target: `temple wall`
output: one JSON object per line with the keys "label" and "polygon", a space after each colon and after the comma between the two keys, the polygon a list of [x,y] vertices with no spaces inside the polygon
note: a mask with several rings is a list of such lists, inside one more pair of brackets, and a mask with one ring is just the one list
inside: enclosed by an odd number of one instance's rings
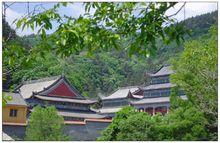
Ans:
{"label": "temple wall", "polygon": [[77,124],[66,125],[65,129],[65,133],[69,135],[71,138],[71,140],[78,141],[82,140],[85,141],[94,141],[102,134],[100,134],[102,130],[103,130],[111,123],[103,122],[91,122],[87,121],[86,124],[87,125],[75,125]]}
{"label": "temple wall", "polygon": [[11,125],[2,125],[2,131],[9,135],[11,137],[15,140],[19,140],[17,139],[22,140],[23,140],[25,136],[25,134],[26,126]]}
{"label": "temple wall", "polygon": [[[85,125],[75,124],[66,124],[65,127],[65,131],[64,129],[65,134],[69,135],[72,141],[95,141],[100,135],[101,131],[105,129],[110,123],[106,122],[101,122],[87,121]],[[14,137],[16,137],[22,140],[24,140],[26,127],[24,126],[3,125],[3,132],[4,132],[10,136],[14,139]]]}

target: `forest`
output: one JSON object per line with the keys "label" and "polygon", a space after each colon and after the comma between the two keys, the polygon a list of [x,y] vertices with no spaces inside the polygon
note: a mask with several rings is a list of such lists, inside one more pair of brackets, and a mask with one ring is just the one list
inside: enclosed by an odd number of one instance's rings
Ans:
{"label": "forest", "polygon": [[[60,75],[62,74],[66,76],[70,81],[83,95],[91,98],[95,98],[99,95],[107,96],[111,92],[115,90],[119,87],[136,85],[143,86],[146,84],[147,80],[145,76],[145,71],[153,72],[164,64],[169,64],[169,60],[179,54],[183,51],[183,44],[178,45],[174,42],[173,42],[167,46],[158,41],[159,44],[158,49],[154,55],[147,58],[146,57],[137,55],[129,56],[122,47],[119,51],[111,48],[111,51],[106,51],[100,50],[88,56],[85,51],[78,55],[72,55],[69,57],[61,58],[53,53],[46,53],[44,57],[38,56],[32,63],[27,66],[22,66],[7,75],[7,80],[4,81],[4,87],[7,88],[11,87],[12,88],[18,86],[22,81],[31,80],[47,77]],[[191,36],[185,34],[185,39],[182,43],[190,39],[195,39],[203,34],[207,33],[212,24],[217,25],[217,11],[205,14],[187,19],[179,23],[184,24],[189,31],[190,29]],[[7,37],[11,32],[10,41],[15,43],[19,46],[23,47],[28,50],[37,45],[40,41],[40,36],[34,35],[26,35],[22,37],[18,36],[14,30],[10,28],[7,22],[3,21],[3,37]],[[4,66],[8,67],[7,63],[5,62]]]}

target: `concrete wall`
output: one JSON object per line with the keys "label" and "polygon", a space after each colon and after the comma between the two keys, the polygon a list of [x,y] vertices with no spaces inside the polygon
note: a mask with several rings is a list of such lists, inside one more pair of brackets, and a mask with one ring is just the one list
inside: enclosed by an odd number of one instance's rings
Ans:
{"label": "concrete wall", "polygon": [[[95,141],[100,135],[101,131],[105,129],[110,123],[104,122],[95,122],[87,121],[85,125],[71,124],[65,125],[65,131],[64,129],[65,134],[69,135],[72,141]],[[22,140],[24,139],[25,135],[25,126],[3,125],[3,132],[4,132],[13,138],[14,137],[16,137]]]}
{"label": "concrete wall", "polygon": [[110,123],[102,122],[86,122],[86,125],[76,125],[74,124],[70,125],[66,125],[65,128],[65,133],[69,135],[71,138],[71,140],[80,141],[80,140],[87,141],[95,141],[100,135],[101,131],[105,129]]}

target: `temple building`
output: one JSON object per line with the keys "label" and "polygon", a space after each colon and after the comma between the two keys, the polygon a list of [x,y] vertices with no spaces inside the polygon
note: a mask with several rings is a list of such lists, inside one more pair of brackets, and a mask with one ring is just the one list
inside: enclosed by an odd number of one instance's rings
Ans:
{"label": "temple building", "polygon": [[[150,79],[150,84],[146,86],[142,87],[137,87],[129,88],[129,87],[117,90],[117,91],[109,96],[102,98],[103,107],[100,109],[100,113],[112,113],[110,114],[113,118],[115,112],[119,111],[119,110],[125,106],[131,106],[135,107],[138,111],[142,112],[146,112],[152,115],[154,115],[159,112],[163,114],[165,114],[169,112],[170,102],[170,98],[171,88],[175,86],[175,84],[170,83],[170,75],[174,73],[170,66],[162,66],[160,69],[153,74],[148,74],[148,75]],[[186,99],[186,97],[183,92],[180,92],[181,97],[182,99]]]}
{"label": "temple building", "polygon": [[[143,99],[142,99],[138,101],[131,102],[131,106],[132,106],[136,107],[139,111],[146,112],[152,115],[153,115],[159,112],[163,114],[169,113],[170,101],[171,88],[177,85],[170,83],[170,75],[174,73],[174,72],[175,71],[171,70],[171,66],[162,66],[160,69],[153,74],[148,74],[150,79],[150,84],[142,88],[141,88],[143,92]],[[186,97],[183,92],[180,92],[180,94],[182,99],[186,99]]]}
{"label": "temple building", "polygon": [[102,108],[97,111],[101,114],[106,116],[107,117],[114,117],[114,113],[118,111],[124,107],[125,106],[129,106],[131,101],[135,101],[144,97],[139,93],[140,89],[137,87],[122,87],[112,93],[110,96],[105,97],[101,97],[102,103]]}
{"label": "temple building", "polygon": [[94,111],[90,109],[90,106],[96,102],[95,100],[91,100],[87,99],[80,94],[68,81],[65,77],[66,76],[59,76],[61,77],[44,78],[44,79],[28,81],[24,82],[16,89],[22,96],[26,101],[28,105],[30,111],[33,111],[33,107],[39,105],[43,107],[48,106],[55,106],[58,111],[59,115],[63,116],[65,121],[83,121],[86,119],[100,119],[105,117],[103,116],[98,114]]}

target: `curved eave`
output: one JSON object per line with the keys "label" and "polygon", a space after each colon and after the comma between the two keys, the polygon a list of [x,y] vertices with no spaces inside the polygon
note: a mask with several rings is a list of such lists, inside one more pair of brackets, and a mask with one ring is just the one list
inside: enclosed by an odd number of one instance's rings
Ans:
{"label": "curved eave", "polygon": [[155,84],[147,86],[142,89],[145,91],[154,90],[167,89],[172,88],[176,86],[176,84],[168,83],[164,83],[162,84]]}
{"label": "curved eave", "polygon": [[61,102],[59,101],[64,102],[77,103],[82,104],[93,104],[97,102],[98,101],[94,101],[85,99],[75,99],[65,98],[51,97],[38,95],[34,95],[34,97],[38,98],[38,99],[50,101],[54,101]]}
{"label": "curved eave", "polygon": [[[136,105],[151,104],[165,103],[169,103],[170,101],[170,97],[168,96],[169,97],[163,97],[151,98],[147,98],[137,101],[133,102],[129,102],[132,104],[130,105]],[[182,99],[185,100],[187,100],[187,99],[186,95],[183,95],[179,97]]]}
{"label": "curved eave", "polygon": [[98,112],[101,114],[108,114],[115,113],[121,110],[123,107],[117,107],[111,108],[107,107],[109,108],[100,108]]}
{"label": "curved eave", "polygon": [[60,111],[56,111],[59,113],[57,114],[65,117],[69,117],[82,118],[86,118],[97,119],[101,119],[106,117],[104,115],[94,114],[82,113],[68,112]]}
{"label": "curved eave", "polygon": [[148,104],[163,103],[169,103],[170,101],[169,97],[158,97],[156,98],[146,98],[135,102],[131,102],[132,105],[139,105]]}
{"label": "curved eave", "polygon": [[134,102],[130,104],[132,105],[141,105],[148,104],[152,104],[165,103],[169,103],[171,101],[157,101],[155,102],[151,102],[143,103],[145,102],[141,103],[136,103]]}
{"label": "curved eave", "polygon": [[5,104],[8,106],[12,106],[23,107],[28,107],[27,103],[26,105],[14,104],[7,104],[9,103]]}
{"label": "curved eave", "polygon": [[135,95],[131,94],[131,96],[128,96],[129,94],[125,97],[111,97],[113,98],[103,97],[100,99],[103,101],[109,100],[113,100],[126,99],[132,98],[135,99],[141,99],[144,97],[140,95]]}
{"label": "curved eave", "polygon": [[158,75],[154,74],[149,74],[150,77],[157,77],[168,76],[174,73],[173,71],[173,73],[165,74]]}

